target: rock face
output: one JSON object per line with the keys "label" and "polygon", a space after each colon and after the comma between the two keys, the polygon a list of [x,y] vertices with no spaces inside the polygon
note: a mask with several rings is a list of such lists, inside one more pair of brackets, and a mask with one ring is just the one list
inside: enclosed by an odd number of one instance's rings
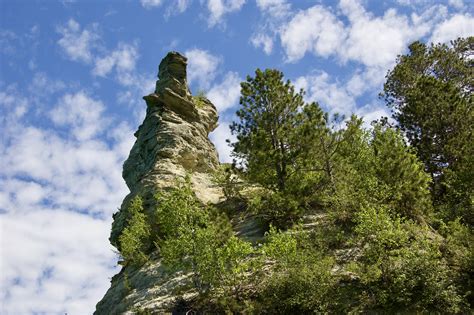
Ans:
{"label": "rock face", "polygon": [[[144,199],[144,210],[150,213],[153,211],[155,203],[153,196],[159,190],[173,187],[177,178],[182,178],[189,174],[197,197],[204,203],[218,203],[222,197],[222,191],[212,183],[212,174],[219,165],[217,153],[213,145],[208,138],[208,134],[217,127],[217,111],[214,105],[204,97],[195,98],[191,94],[187,85],[186,72],[187,59],[176,52],[170,52],[160,63],[155,92],[144,97],[147,106],[146,117],[134,135],[137,139],[123,168],[123,177],[130,190],[130,194],[124,199],[121,209],[115,214],[110,239],[111,243],[118,248],[118,238],[124,228],[128,217],[127,206],[132,197],[138,194]],[[156,309],[170,301],[170,290],[186,277],[178,274],[166,275],[157,258],[155,263],[137,270],[126,267],[112,279],[111,287],[103,298],[97,305],[96,314],[113,314],[132,313],[138,308],[151,305]]]}
{"label": "rock face", "polygon": [[210,175],[219,165],[217,153],[213,145],[208,138],[208,134],[217,127],[217,111],[214,105],[204,97],[197,99],[191,96],[186,79],[186,67],[187,61],[185,57],[176,52],[171,52],[161,61],[155,92],[144,97],[147,105],[146,117],[135,134],[137,139],[123,168],[123,177],[131,192],[125,199],[119,212],[115,214],[110,241],[116,248],[118,237],[123,229],[127,216],[126,207],[130,199],[138,193],[144,198],[145,209],[153,209],[153,196],[156,191],[171,187],[175,184],[175,180],[189,174],[193,182],[196,194],[204,203],[217,202],[221,196],[221,191],[213,186]]}
{"label": "rock face", "polygon": [[199,108],[195,103],[188,89],[186,78],[186,58],[175,52],[171,52],[161,61],[155,92],[144,97],[147,105],[147,113],[144,121],[135,134],[137,140],[124,164],[123,177],[131,191],[139,190],[148,185],[165,184],[167,180],[183,175],[185,171],[207,173],[214,170],[218,164],[218,157],[214,147],[208,138],[208,134],[217,127],[217,111],[213,104],[206,99],[201,99]]}

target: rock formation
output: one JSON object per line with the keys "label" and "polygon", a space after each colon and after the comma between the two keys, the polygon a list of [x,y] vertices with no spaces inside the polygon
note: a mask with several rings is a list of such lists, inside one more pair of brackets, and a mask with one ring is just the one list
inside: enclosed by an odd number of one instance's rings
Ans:
{"label": "rock formation", "polygon": [[[124,199],[120,211],[115,214],[110,239],[111,243],[118,248],[118,238],[124,228],[128,217],[127,206],[132,197],[138,194],[144,199],[144,209],[149,212],[153,211],[155,202],[153,196],[156,191],[173,187],[177,178],[182,178],[189,174],[197,197],[204,203],[217,203],[222,197],[222,191],[212,183],[212,174],[219,165],[217,153],[213,145],[208,138],[208,134],[216,128],[218,116],[215,106],[204,97],[192,97],[187,84],[186,71],[187,58],[176,52],[171,52],[161,61],[155,92],[144,97],[147,106],[146,117],[135,134],[137,139],[123,168],[123,177],[130,190],[130,194]],[[103,298],[97,305],[96,314],[133,314],[136,310],[152,307],[158,314],[160,309],[164,310],[174,299],[171,290],[185,280],[187,275],[177,274],[167,274],[160,264],[159,259],[155,259],[154,262],[138,269],[128,266],[124,267],[121,272],[112,279],[111,287]]]}
{"label": "rock formation", "polygon": [[200,97],[198,102],[192,97],[187,85],[186,76],[186,58],[176,52],[171,52],[161,61],[155,92],[144,97],[147,105],[146,117],[135,134],[137,139],[123,168],[123,177],[131,192],[125,199],[119,212],[115,214],[110,240],[113,245],[117,246],[117,240],[122,230],[127,215],[125,207],[133,196],[140,194],[145,200],[145,208],[151,209],[154,191],[174,186],[176,178],[190,174],[198,198],[205,203],[210,202],[217,202],[220,197],[220,191],[213,187],[210,175],[218,165],[218,157],[215,148],[208,138],[208,134],[216,128],[218,116],[215,106],[204,97]]}

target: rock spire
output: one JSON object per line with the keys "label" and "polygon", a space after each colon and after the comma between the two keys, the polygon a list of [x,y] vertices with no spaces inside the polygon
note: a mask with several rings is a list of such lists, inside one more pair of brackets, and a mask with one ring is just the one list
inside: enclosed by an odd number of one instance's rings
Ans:
{"label": "rock spire", "polygon": [[[147,106],[145,119],[135,133],[136,140],[123,167],[123,177],[131,193],[126,196],[119,211],[114,216],[110,241],[115,247],[119,248],[118,239],[126,225],[128,216],[127,207],[129,202],[137,194],[142,197],[145,212],[152,218],[156,203],[154,195],[157,191],[173,187],[178,179],[190,175],[196,196],[204,203],[217,203],[222,197],[222,191],[213,184],[212,174],[219,165],[217,151],[208,138],[209,133],[217,127],[217,109],[206,97],[193,97],[188,87],[186,71],[187,59],[178,52],[170,52],[160,63],[155,92],[143,97]],[[153,285],[149,283],[142,283],[142,279],[155,279],[156,284],[172,281],[161,274],[159,259],[156,264],[145,269],[124,272],[125,268],[113,278],[111,287],[97,306],[96,314],[127,314],[140,303],[142,293],[147,296],[146,303],[165,303],[167,292],[165,287],[159,286],[163,292],[154,290],[154,295],[148,292]],[[129,292],[126,287],[128,282],[133,283],[136,292]]]}

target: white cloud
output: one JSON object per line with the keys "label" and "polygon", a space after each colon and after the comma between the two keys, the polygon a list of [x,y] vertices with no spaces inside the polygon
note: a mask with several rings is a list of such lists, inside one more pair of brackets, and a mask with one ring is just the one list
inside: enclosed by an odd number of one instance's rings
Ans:
{"label": "white cloud", "polygon": [[138,58],[138,50],[135,44],[131,44],[119,43],[117,49],[111,52],[107,55],[103,57],[95,59],[95,66],[93,70],[93,74],[104,77],[112,71],[115,66],[117,72],[121,73],[126,72],[130,72],[135,70],[136,62]]}
{"label": "white cloud", "polygon": [[63,90],[67,87],[65,83],[61,80],[56,80],[49,77],[43,72],[35,72],[31,82],[28,86],[28,90],[30,93],[34,93],[36,102],[38,100],[39,96],[43,97],[47,97],[51,95],[59,92]]}
{"label": "white cloud", "polygon": [[307,76],[303,76],[296,79],[294,84],[297,90],[301,88],[306,91],[305,100],[308,102],[317,102],[331,114],[337,113],[346,115],[350,115],[355,109],[356,104],[355,101],[355,97],[348,92],[344,85],[337,82],[332,81],[328,73],[320,71]]}
{"label": "white cloud", "polygon": [[20,118],[26,114],[29,107],[29,103],[27,99],[18,94],[10,87],[4,91],[0,91],[0,119],[2,126],[6,126],[10,121],[14,121]]}
{"label": "white cloud", "polygon": [[238,104],[238,102],[240,95],[240,82],[242,81],[238,74],[234,72],[227,73],[222,82],[214,86],[207,92],[207,96],[216,107],[220,113],[224,112],[228,109]]}
{"label": "white cloud", "polygon": [[435,43],[446,43],[459,37],[468,37],[474,35],[474,18],[469,15],[465,15],[457,14],[439,24],[436,27],[432,34],[431,41]]}
{"label": "white cloud", "polygon": [[164,16],[166,19],[173,15],[181,14],[187,10],[191,4],[193,0],[172,0],[168,1],[164,0],[140,0],[141,5],[146,9],[151,9],[156,8],[161,6],[165,3],[167,2],[168,3]]}
{"label": "white cloud", "polygon": [[[209,27],[213,27],[217,25],[224,25],[224,16],[233,12],[239,11],[246,1],[247,0],[200,0],[201,5],[205,6],[209,14],[206,18]],[[165,18],[185,12],[189,7],[193,0],[173,0],[169,1],[163,0],[140,0],[141,5],[145,8],[150,9],[162,6],[165,2],[170,4],[166,7]]]}
{"label": "white cloud", "polygon": [[[438,4],[442,1],[430,0],[398,0],[396,1],[399,5],[409,7],[416,9],[423,10],[438,3]],[[465,6],[463,0],[446,0],[442,2],[446,2],[451,6],[456,9],[461,9]]]}
{"label": "white cloud", "polygon": [[45,193],[42,202],[46,202],[62,209],[83,211],[107,217],[113,212],[119,204],[119,200],[124,197],[127,191],[121,178],[121,165],[126,156],[124,146],[130,147],[133,142],[131,129],[127,128],[129,138],[121,138],[111,146],[104,141],[96,139],[79,142],[73,139],[61,137],[58,133],[33,127],[19,126],[11,129],[20,134],[10,136],[9,139],[12,144],[4,149],[2,160],[3,175],[7,177],[1,190],[9,192],[10,200],[9,204],[10,210],[26,211],[30,209],[18,195],[20,190],[14,188],[13,184],[16,178],[26,183],[35,182],[44,187]]}
{"label": "white cloud", "polygon": [[370,124],[375,120],[377,120],[383,117],[387,117],[389,118],[389,122],[395,122],[390,118],[391,116],[390,110],[385,106],[380,104],[374,104],[376,103],[372,104],[368,104],[365,106],[357,108],[355,112],[356,115],[363,118],[365,126],[366,128],[370,127]]}
{"label": "white cloud", "polygon": [[223,22],[224,15],[237,11],[239,11],[246,1],[244,0],[207,0],[207,8],[209,12],[210,16],[209,15],[208,26],[212,27]]}
{"label": "white cloud", "polygon": [[221,58],[213,55],[205,50],[194,48],[195,49],[187,50],[184,54],[188,59],[188,63],[187,72],[189,84],[197,83],[199,89],[207,89],[216,76],[218,68],[221,62]]}
{"label": "white cloud", "polygon": [[88,63],[92,61],[93,57],[91,50],[94,48],[99,37],[96,30],[96,25],[93,25],[91,29],[85,30],[87,29],[81,30],[81,26],[74,19],[70,19],[65,25],[57,28],[57,31],[63,36],[58,41],[59,46],[63,49],[64,53],[72,60],[76,61],[80,61]]}
{"label": "white cloud", "polygon": [[[328,57],[333,56],[343,63],[353,61],[368,67],[382,68],[384,72],[394,64],[397,55],[403,53],[409,43],[429,34],[435,25],[445,18],[448,13],[446,6],[435,4],[425,9],[420,15],[413,12],[409,15],[401,14],[392,8],[387,10],[382,16],[375,16],[366,10],[358,0],[341,0],[338,5],[338,12],[332,12],[326,7],[318,5],[293,13],[291,19],[284,21],[276,28],[279,35],[282,47],[285,52],[287,61],[295,62],[304,57],[308,52],[320,57]],[[460,28],[466,28],[469,21],[458,19],[455,24]],[[265,46],[255,39],[253,44],[265,48]],[[446,25],[446,29],[452,29],[451,25]]]}
{"label": "white cloud", "polygon": [[132,86],[129,80],[132,76],[135,80],[139,75],[135,73],[137,61],[139,57],[138,46],[137,42],[129,43],[119,42],[115,50],[110,50],[96,43],[100,40],[97,30],[97,25],[93,24],[89,28],[94,30],[85,30],[81,31],[81,27],[75,20],[71,19],[65,26],[58,28],[58,32],[62,34],[62,38],[58,42],[59,45],[70,59],[74,61],[81,61],[93,65],[92,74],[96,76],[105,77],[114,72],[118,83],[124,86]]}
{"label": "white cloud", "polygon": [[302,88],[306,91],[305,102],[318,102],[323,109],[332,115],[337,113],[343,115],[348,119],[353,113],[363,118],[365,127],[370,127],[371,122],[384,116],[390,118],[390,112],[385,105],[376,101],[370,104],[363,106],[357,106],[357,98],[369,91],[374,91],[374,86],[369,83],[367,78],[371,75],[371,71],[363,72],[355,72],[353,76],[346,82],[339,82],[323,71],[319,71],[306,76],[299,77],[294,81],[296,90]]}
{"label": "white cloud", "polygon": [[269,15],[274,18],[281,18],[287,16],[290,12],[291,8],[291,4],[289,3],[285,0],[256,0],[257,6],[262,12]]}
{"label": "white cloud", "polygon": [[175,15],[180,14],[186,11],[191,4],[193,0],[174,0],[172,1],[171,1],[166,10],[165,17],[167,18],[172,15]]}
{"label": "white cloud", "polygon": [[346,34],[343,23],[337,20],[335,16],[324,7],[317,5],[306,10],[298,12],[290,21],[289,23],[283,26],[280,35],[281,43],[285,51],[288,61],[294,62],[302,58],[308,52],[325,57],[335,53],[339,49],[345,38]]}
{"label": "white cloud", "polygon": [[[0,100],[3,122],[3,139],[0,143],[0,245],[1,267],[0,284],[2,292],[1,301],[1,312],[7,314],[45,313],[50,314],[91,314],[97,302],[105,293],[110,284],[107,278],[117,272],[116,257],[107,239],[110,231],[111,215],[117,208],[128,190],[121,176],[121,168],[134,140],[129,124],[107,125],[102,102],[94,99],[82,92],[61,96],[53,113],[44,113],[44,119],[50,118],[64,130],[42,128],[26,123],[31,110],[26,100],[30,98],[10,88],[0,92]],[[97,124],[97,128],[85,135],[76,136],[76,128],[91,129],[90,124]],[[21,111],[29,115],[16,115],[17,104],[25,108]]]}
{"label": "white cloud", "polygon": [[231,134],[229,127],[229,122],[220,122],[219,125],[209,136],[211,140],[214,144],[219,154],[219,158],[220,162],[224,163],[228,163],[232,162],[231,153],[232,149],[226,141],[228,138],[232,142],[236,142],[236,137]]}
{"label": "white cloud", "polygon": [[18,36],[13,32],[9,30],[0,30],[0,52],[4,54],[10,54],[8,55],[14,54],[16,50],[15,46],[13,42],[18,39]]}
{"label": "white cloud", "polygon": [[111,276],[118,271],[114,264],[116,259],[111,247],[106,243],[111,222],[95,219],[86,215],[67,211],[48,209],[39,211],[18,214],[12,213],[0,215],[0,231],[1,265],[0,285],[2,292],[2,314],[92,314],[96,303],[109,287],[107,276]]}
{"label": "white cloud", "polygon": [[375,17],[366,11],[358,1],[350,0],[341,0],[340,7],[343,13],[348,17],[350,24],[347,28],[348,36],[343,48],[338,51],[339,56],[343,61],[354,60],[368,66],[390,67],[394,62],[397,55],[402,53],[410,41],[417,39],[427,33],[428,29],[425,24],[425,18],[413,15],[416,23],[411,22],[410,19],[403,15],[399,15],[395,9],[388,9],[382,17]]}
{"label": "white cloud", "polygon": [[161,6],[163,2],[163,0],[140,0],[141,5],[145,8],[147,9],[151,9],[152,8]]}
{"label": "white cloud", "polygon": [[346,87],[348,92],[353,95],[355,96],[359,96],[363,94],[367,90],[369,86],[365,80],[365,75],[356,71],[349,80]]}
{"label": "white cloud", "polygon": [[464,6],[463,0],[450,0],[448,1],[449,5],[450,5],[458,9],[462,9]]}
{"label": "white cloud", "polygon": [[[241,80],[237,73],[229,72],[225,77],[221,83],[213,86],[207,94],[207,96],[216,107],[220,114],[238,104],[238,100],[240,96],[240,84]],[[218,127],[208,136],[215,146],[218,153],[220,162],[223,163],[231,163],[232,159],[231,155],[232,149],[226,141],[228,138],[232,142],[236,142],[236,136],[231,134],[229,126],[230,122],[226,120],[222,121],[222,115],[219,120],[220,120]]]}
{"label": "white cloud", "polygon": [[252,35],[251,42],[255,48],[257,48],[262,47],[263,51],[268,55],[270,55],[273,49],[273,38],[267,35],[262,33],[258,33],[253,36]]}
{"label": "white cloud", "polygon": [[281,26],[287,19],[291,17],[291,4],[283,0],[257,0],[256,2],[257,6],[261,13],[261,18],[263,22],[258,25],[257,29],[250,38],[250,41],[255,48],[262,48],[265,54],[270,55],[273,50],[275,39],[278,35]]}
{"label": "white cloud", "polygon": [[193,0],[177,0],[176,6],[176,10],[180,13],[183,13],[190,5],[192,1]]}
{"label": "white cloud", "polygon": [[63,96],[56,107],[51,112],[51,118],[54,123],[59,126],[71,126],[72,134],[79,140],[87,140],[96,136],[107,127],[106,120],[102,118],[102,113],[104,110],[104,106],[102,102],[92,99],[82,91],[75,94],[67,94]]}
{"label": "white cloud", "polygon": [[4,54],[10,57],[14,56],[17,57],[22,55],[26,55],[28,52],[35,51],[39,44],[39,35],[40,29],[38,25],[34,25],[28,31],[17,33],[7,29],[0,29],[0,54]]}
{"label": "white cloud", "polygon": [[420,6],[425,5],[431,2],[431,0],[398,0],[396,1],[399,5],[406,6]]}

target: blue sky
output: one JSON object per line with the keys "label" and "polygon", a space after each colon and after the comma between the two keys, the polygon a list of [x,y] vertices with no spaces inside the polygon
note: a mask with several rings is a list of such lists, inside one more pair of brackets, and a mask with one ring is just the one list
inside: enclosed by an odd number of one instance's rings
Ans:
{"label": "blue sky", "polygon": [[397,55],[406,52],[407,44],[418,39],[428,42],[448,42],[456,37],[474,35],[473,2],[460,0],[435,1],[425,0],[406,0],[390,1],[368,0],[313,1],[257,0],[189,0],[52,1],[0,0],[0,287],[0,314],[90,314],[108,289],[110,277],[118,272],[117,257],[107,239],[110,231],[111,217],[128,191],[121,177],[122,164],[134,142],[133,134],[144,117],[145,105],[141,97],[153,91],[159,61],[172,49],[188,56],[188,79],[193,92],[204,91],[219,109],[220,125],[211,136],[224,162],[230,159],[225,139],[231,137],[227,125],[232,121],[238,102],[240,81],[257,68],[279,68],[297,87],[306,89],[307,101],[318,101],[325,110],[349,115],[353,113],[364,116],[367,122],[389,113],[377,96],[381,90],[387,70],[393,67]]}

